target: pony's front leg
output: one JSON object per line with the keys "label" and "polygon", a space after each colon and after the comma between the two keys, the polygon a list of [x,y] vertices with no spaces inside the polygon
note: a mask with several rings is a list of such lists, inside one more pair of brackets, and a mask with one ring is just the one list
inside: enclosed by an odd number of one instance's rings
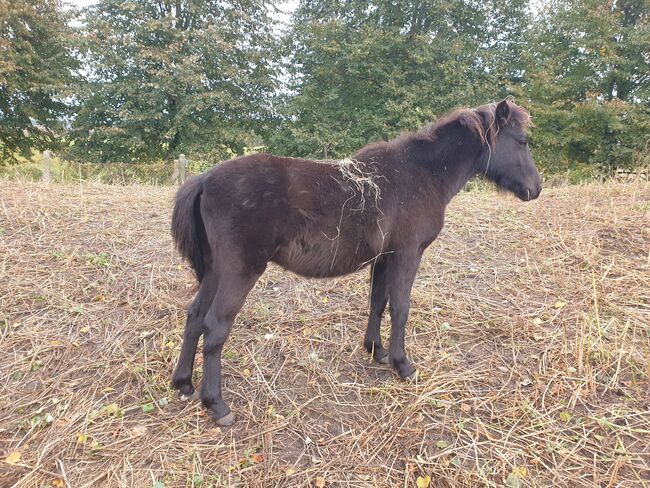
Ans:
{"label": "pony's front leg", "polygon": [[391,323],[391,329],[389,351],[389,359],[392,366],[402,378],[406,378],[414,374],[416,370],[407,357],[405,349],[405,327],[409,314],[411,290],[420,261],[422,252],[398,252],[391,256],[389,263],[389,287]]}

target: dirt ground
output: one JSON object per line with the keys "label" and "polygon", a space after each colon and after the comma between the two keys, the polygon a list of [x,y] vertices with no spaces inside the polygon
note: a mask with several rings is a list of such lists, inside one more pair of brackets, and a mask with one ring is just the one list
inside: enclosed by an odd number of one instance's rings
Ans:
{"label": "dirt ground", "polygon": [[147,186],[55,185],[0,181],[0,487],[174,487],[178,486],[327,487],[456,487],[501,486],[631,487],[650,486],[650,183],[594,184],[545,190],[537,201],[526,204],[492,191],[464,192],[451,203],[444,231],[427,252],[414,287],[406,347],[419,371],[418,381],[403,382],[386,367],[372,363],[361,345],[367,310],[368,272],[332,280],[306,280],[272,267],[259,281],[238,318],[224,354],[225,397],[239,421],[224,431],[214,425],[196,400],[182,402],[170,387],[171,373],[179,352],[185,310],[196,289],[192,273],[173,250],[168,228],[173,189]]}

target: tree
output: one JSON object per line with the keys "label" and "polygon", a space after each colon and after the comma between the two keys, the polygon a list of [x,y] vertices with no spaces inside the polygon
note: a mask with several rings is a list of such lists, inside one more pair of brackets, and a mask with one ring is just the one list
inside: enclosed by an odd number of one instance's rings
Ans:
{"label": "tree", "polygon": [[289,92],[279,109],[285,120],[278,133],[270,142],[271,149],[279,153],[320,157],[335,157],[347,155],[369,141],[390,137],[405,129],[412,129],[434,119],[435,115],[461,105],[470,105],[495,98],[496,92],[487,80],[494,77],[485,66],[486,58],[481,56],[481,50],[486,46],[485,9],[476,3],[457,0],[438,0],[394,2],[387,0],[369,3],[358,0],[303,0],[294,15],[285,48],[289,59]]}
{"label": "tree", "polygon": [[85,16],[85,56],[90,78],[81,95],[81,108],[73,127],[74,146],[70,154],[97,161],[142,161],[170,158],[182,152],[222,157],[242,150],[245,145],[251,145],[266,128],[271,116],[270,100],[275,89],[274,40],[266,0],[102,0],[88,9]]}
{"label": "tree", "polygon": [[530,99],[538,128],[534,140],[540,159],[551,162],[554,170],[581,163],[607,168],[635,164],[647,149],[650,130],[650,50],[650,28],[647,2],[643,0],[621,0],[614,2],[599,0],[581,0],[577,1],[553,0],[541,11],[537,31],[531,34],[528,56],[528,81],[522,91],[523,95]]}
{"label": "tree", "polygon": [[67,24],[70,14],[62,11],[60,3],[54,0],[0,0],[0,156],[5,161],[15,161],[18,155],[29,156],[31,149],[53,149],[59,141],[59,136],[63,128],[63,118],[69,114],[70,105],[66,102],[73,79],[77,63],[71,50],[73,33]]}

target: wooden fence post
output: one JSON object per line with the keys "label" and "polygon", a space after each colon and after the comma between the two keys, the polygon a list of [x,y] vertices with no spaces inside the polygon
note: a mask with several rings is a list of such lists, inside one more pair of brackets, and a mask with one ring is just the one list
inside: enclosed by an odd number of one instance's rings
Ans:
{"label": "wooden fence post", "polygon": [[48,149],[42,152],[42,176],[41,180],[45,183],[50,183],[51,179],[51,153]]}
{"label": "wooden fence post", "polygon": [[172,185],[174,185],[178,184],[180,175],[179,164],[179,159],[174,159],[173,164]]}
{"label": "wooden fence post", "polygon": [[185,183],[186,179],[186,173],[188,162],[184,154],[180,154],[179,159],[179,170],[180,182],[181,184]]}

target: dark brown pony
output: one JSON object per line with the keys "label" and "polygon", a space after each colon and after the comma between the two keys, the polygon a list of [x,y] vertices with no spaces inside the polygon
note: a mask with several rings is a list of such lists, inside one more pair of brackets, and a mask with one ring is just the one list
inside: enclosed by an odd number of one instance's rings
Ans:
{"label": "dark brown pony", "polygon": [[[235,318],[251,289],[270,261],[306,277],[335,277],[371,267],[370,315],[363,345],[378,363],[389,363],[404,379],[416,371],[405,355],[404,340],[412,285],[424,250],[428,247],[442,229],[446,205],[471,177],[480,174],[524,200],[536,199],[541,190],[541,180],[527,145],[526,129],[530,124],[529,114],[509,100],[455,112],[420,130],[387,142],[374,143],[363,148],[350,159],[339,161],[315,161],[258,154],[232,159],[187,182],[178,192],[172,219],[172,235],[181,254],[191,262],[200,285],[197,296],[189,308],[180,357],[173,376],[173,384],[184,396],[193,394],[192,371],[199,336],[204,335],[204,356],[201,401],[220,425],[229,425],[235,420],[221,393],[221,353]],[[389,301],[392,326],[389,349],[385,349],[380,338],[381,317]]]}

